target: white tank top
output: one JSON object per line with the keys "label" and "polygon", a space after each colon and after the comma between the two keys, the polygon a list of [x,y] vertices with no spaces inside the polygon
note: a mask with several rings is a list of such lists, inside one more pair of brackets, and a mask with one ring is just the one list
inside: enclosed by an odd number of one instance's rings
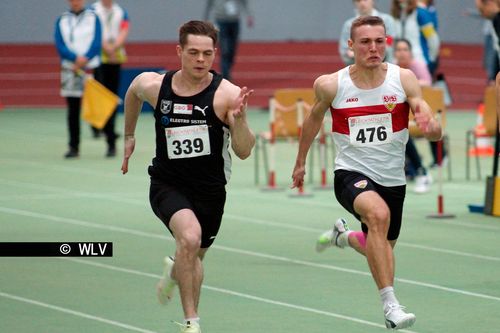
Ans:
{"label": "white tank top", "polygon": [[338,72],[338,90],[330,108],[333,120],[332,127],[333,136],[337,151],[335,170],[341,169],[359,172],[370,178],[377,183],[384,186],[398,186],[406,184],[404,169],[406,143],[408,139],[408,120],[409,106],[406,100],[406,95],[400,80],[400,69],[397,65],[389,64],[384,82],[379,87],[372,89],[361,89],[355,86],[349,75],[349,67],[344,68]]}

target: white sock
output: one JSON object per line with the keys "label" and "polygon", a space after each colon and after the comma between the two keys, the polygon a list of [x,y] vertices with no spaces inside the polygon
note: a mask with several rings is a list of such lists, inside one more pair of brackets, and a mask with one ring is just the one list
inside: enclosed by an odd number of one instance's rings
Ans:
{"label": "white sock", "polygon": [[383,308],[386,309],[390,303],[396,304],[400,304],[399,303],[395,295],[394,290],[392,286],[390,286],[379,290],[380,296],[381,296],[381,300],[383,304]]}
{"label": "white sock", "polygon": [[200,319],[199,317],[195,317],[193,318],[186,318],[184,321],[185,324],[197,322],[195,323],[198,323],[199,325]]}
{"label": "white sock", "polygon": [[340,234],[339,235],[337,241],[337,245],[341,248],[343,248],[347,246],[350,246],[348,239],[349,234],[353,231],[350,230],[348,230]]}

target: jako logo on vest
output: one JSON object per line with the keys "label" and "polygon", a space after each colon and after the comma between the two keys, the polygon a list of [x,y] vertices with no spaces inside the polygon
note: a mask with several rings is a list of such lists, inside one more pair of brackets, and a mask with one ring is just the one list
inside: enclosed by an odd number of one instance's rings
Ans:
{"label": "jako logo on vest", "polygon": [[352,98],[348,98],[346,101],[346,103],[358,102],[358,98],[356,97]]}

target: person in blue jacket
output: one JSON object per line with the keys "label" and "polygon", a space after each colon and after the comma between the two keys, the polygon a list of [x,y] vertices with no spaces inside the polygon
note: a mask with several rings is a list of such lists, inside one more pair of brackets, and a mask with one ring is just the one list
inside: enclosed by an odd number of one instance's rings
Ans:
{"label": "person in blue jacket", "polygon": [[83,92],[83,86],[85,73],[90,71],[99,66],[100,62],[101,44],[102,39],[101,34],[101,24],[95,12],[85,7],[85,0],[67,0],[70,8],[57,18],[54,35],[56,48],[61,60],[61,96],[66,98],[67,104],[67,120],[69,135],[69,151],[63,156],[66,158],[75,158],[79,156],[80,133],[80,121],[81,99]]}

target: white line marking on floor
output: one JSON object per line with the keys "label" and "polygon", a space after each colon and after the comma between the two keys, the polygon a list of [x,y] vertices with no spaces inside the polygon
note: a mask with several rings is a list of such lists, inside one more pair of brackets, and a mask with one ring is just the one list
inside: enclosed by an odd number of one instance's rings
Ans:
{"label": "white line marking on floor", "polygon": [[42,307],[61,312],[84,318],[100,322],[132,331],[144,333],[157,333],[157,332],[149,330],[126,324],[116,321],[97,316],[84,313],[79,311],[75,311],[70,309],[58,306],[27,298],[14,295],[0,291],[0,297],[2,297],[21,302]]}

